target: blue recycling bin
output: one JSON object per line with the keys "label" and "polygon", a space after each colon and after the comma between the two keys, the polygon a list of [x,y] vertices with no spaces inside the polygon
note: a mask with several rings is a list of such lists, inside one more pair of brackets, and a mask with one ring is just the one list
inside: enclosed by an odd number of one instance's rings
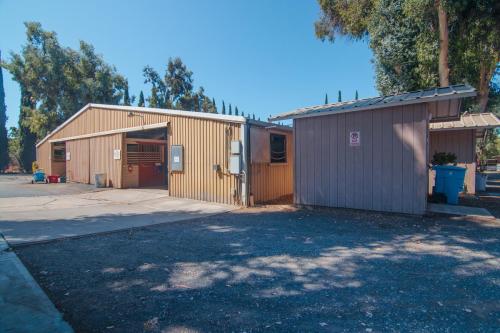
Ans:
{"label": "blue recycling bin", "polygon": [[459,194],[463,189],[466,168],[454,166],[442,165],[436,165],[432,167],[436,174],[435,177],[435,181],[434,192],[444,194],[447,199],[447,203],[452,204],[458,204],[458,198]]}

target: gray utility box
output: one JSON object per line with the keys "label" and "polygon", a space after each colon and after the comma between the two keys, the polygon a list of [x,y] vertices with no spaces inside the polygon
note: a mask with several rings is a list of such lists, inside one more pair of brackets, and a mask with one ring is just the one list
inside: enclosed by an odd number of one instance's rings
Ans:
{"label": "gray utility box", "polygon": [[231,174],[240,174],[241,172],[241,159],[240,155],[231,155],[229,161],[229,170]]}
{"label": "gray utility box", "polygon": [[171,164],[171,171],[182,172],[183,170],[183,146],[181,145],[172,145],[171,148],[171,160],[170,158]]}
{"label": "gray utility box", "polygon": [[236,140],[235,141],[231,141],[231,154],[236,155],[242,154],[241,153],[241,145],[240,141]]}

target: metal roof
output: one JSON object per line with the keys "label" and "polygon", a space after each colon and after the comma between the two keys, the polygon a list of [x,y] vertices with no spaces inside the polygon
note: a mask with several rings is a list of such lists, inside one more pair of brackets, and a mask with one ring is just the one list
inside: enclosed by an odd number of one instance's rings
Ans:
{"label": "metal roof", "polygon": [[471,97],[476,96],[476,90],[468,84],[460,84],[447,87],[439,87],[404,93],[393,95],[369,98],[336,103],[319,105],[297,109],[292,111],[280,114],[269,119],[271,121],[308,117],[319,116],[330,114],[369,110],[394,106],[421,103],[460,98]]}
{"label": "metal roof", "polygon": [[500,120],[492,113],[467,113],[462,115],[458,121],[451,121],[430,123],[429,126],[430,131],[454,130],[465,129],[475,129],[479,130],[483,129],[490,128],[500,127]]}

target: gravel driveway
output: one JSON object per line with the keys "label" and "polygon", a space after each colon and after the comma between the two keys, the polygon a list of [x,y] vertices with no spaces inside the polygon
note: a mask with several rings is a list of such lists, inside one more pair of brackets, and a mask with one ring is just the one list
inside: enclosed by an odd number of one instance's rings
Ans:
{"label": "gravel driveway", "polygon": [[95,236],[64,240],[16,248],[16,252],[77,332],[245,332],[268,331],[297,332],[377,331],[460,332],[498,332],[500,307],[500,224],[496,221],[477,222],[441,217],[425,218],[357,212],[348,210],[301,210],[280,206],[272,208],[241,210],[211,217]]}

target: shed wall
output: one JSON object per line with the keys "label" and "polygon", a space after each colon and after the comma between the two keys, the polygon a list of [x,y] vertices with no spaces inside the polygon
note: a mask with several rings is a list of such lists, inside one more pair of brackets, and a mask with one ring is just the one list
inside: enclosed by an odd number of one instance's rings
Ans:
{"label": "shed wall", "polygon": [[66,142],[66,153],[69,154],[69,159],[66,160],[66,172],[67,180],[71,182],[90,183],[90,139],[82,139],[80,140],[74,140]]}
{"label": "shed wall", "polygon": [[[250,191],[253,196],[256,203],[262,203],[267,202],[289,195],[293,195],[293,166],[294,162],[293,151],[293,134],[289,132],[271,130],[253,126],[250,129],[250,141],[251,157],[250,174],[251,184]],[[270,163],[270,133],[286,135],[287,151],[287,163]]]}
{"label": "shed wall", "polygon": [[[427,147],[428,125],[427,109],[423,103],[407,106],[298,119],[294,119],[295,161],[295,183],[294,200],[297,204],[352,208],[418,214],[423,214],[426,209],[428,176],[427,171]],[[360,131],[361,145],[351,146],[349,140],[350,132]]]}
{"label": "shed wall", "polygon": [[107,185],[109,187],[121,188],[122,184],[121,173],[122,161],[113,159],[114,150],[120,149],[123,156],[122,143],[123,134],[117,134],[111,135],[89,138],[88,140],[90,149],[89,154],[89,168],[90,184],[95,184],[95,174],[101,173],[105,173]]}
{"label": "shed wall", "polygon": [[52,174],[51,167],[51,158],[52,160],[51,151],[51,144],[47,141],[42,144],[36,149],[36,155],[37,161],[39,168],[44,169],[45,173],[48,175]]}
{"label": "shed wall", "polygon": [[[465,184],[467,193],[475,194],[475,173],[476,169],[475,152],[476,139],[475,136],[475,130],[466,129],[466,130],[435,131],[430,132],[429,141],[429,159],[431,162],[435,152],[441,152],[454,153],[457,157],[458,166],[467,167],[464,184]],[[431,171],[429,174],[429,193],[431,193],[434,182],[435,172]]]}

